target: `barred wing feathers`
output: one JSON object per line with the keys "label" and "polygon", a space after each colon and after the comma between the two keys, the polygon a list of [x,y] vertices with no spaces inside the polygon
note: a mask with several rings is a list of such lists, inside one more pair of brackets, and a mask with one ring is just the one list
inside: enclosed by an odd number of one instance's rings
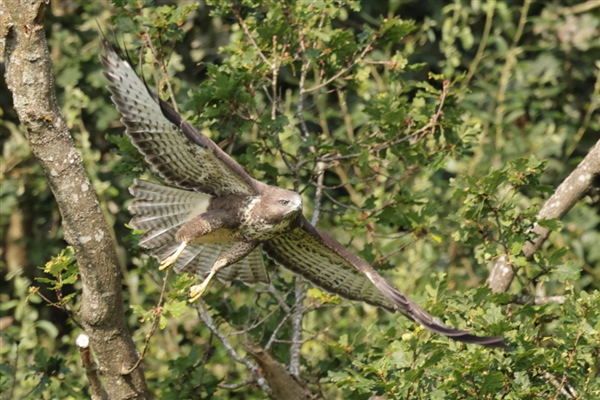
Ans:
{"label": "barred wing feathers", "polygon": [[[206,194],[178,189],[141,180],[136,180],[129,192],[137,199],[130,205],[129,210],[133,216],[130,224],[133,228],[147,231],[140,240],[139,245],[151,250],[151,254],[161,261],[168,257],[179,247],[180,243],[175,238],[178,229],[191,218],[206,211],[211,197]],[[177,273],[185,272],[203,277],[207,275],[218,256],[232,245],[227,243],[202,244],[190,243],[184,250],[173,267]],[[231,281],[237,278],[248,284],[260,282],[269,283],[269,278],[265,268],[261,249],[256,249],[246,257],[238,262],[220,271],[216,276],[223,281]]]}
{"label": "barred wing feathers", "polygon": [[252,195],[257,193],[257,182],[246,173],[243,168],[211,141],[188,123],[167,104],[151,91],[135,72],[129,62],[123,60],[105,39],[101,42],[106,55],[99,58],[106,69],[105,76],[112,84],[108,88],[111,92],[113,101],[122,116],[121,120],[126,127],[126,131],[133,143],[145,157],[146,161],[167,181],[180,187],[215,195],[240,194]]}
{"label": "barred wing feathers", "polygon": [[291,232],[265,242],[263,247],[268,256],[278,263],[307,279],[312,283],[328,292],[337,294],[347,299],[366,302],[372,305],[383,307],[391,311],[395,310],[395,305],[380,292],[347,258],[335,253],[319,237],[312,234],[305,228],[297,228]]}
{"label": "barred wing feathers", "polygon": [[468,331],[455,329],[447,326],[424,310],[397,289],[380,275],[367,263],[325,233],[312,226],[304,217],[303,218],[302,226],[288,233],[264,243],[263,247],[265,251],[273,260],[327,291],[351,300],[363,301],[393,311],[397,311],[431,331],[467,343],[474,343],[490,347],[507,348],[501,337],[481,337],[470,334]]}

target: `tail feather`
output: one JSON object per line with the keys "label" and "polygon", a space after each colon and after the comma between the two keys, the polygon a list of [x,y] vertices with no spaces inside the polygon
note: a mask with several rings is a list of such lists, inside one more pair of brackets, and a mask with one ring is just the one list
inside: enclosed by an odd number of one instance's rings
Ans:
{"label": "tail feather", "polygon": [[159,228],[169,228],[182,225],[186,221],[181,221],[179,217],[182,214],[178,213],[170,213],[172,214],[144,215],[137,215],[130,221],[130,225],[136,229],[143,230],[149,230]]}
{"label": "tail feather", "polygon": [[237,278],[245,282],[258,282],[269,283],[269,278],[267,274],[263,276],[261,272],[264,271],[264,260],[261,248],[257,248],[242,260],[228,268],[223,270],[217,275],[221,280],[230,281]]}
{"label": "tail feather", "polygon": [[[154,249],[162,247],[170,243],[177,245],[175,249],[180,245],[175,239],[176,232],[183,223],[174,226],[164,227],[159,229],[157,228],[149,230],[140,238],[139,245],[144,248],[149,249]],[[158,260],[161,261],[165,258],[171,254],[168,254]],[[140,227],[135,229],[141,229]]]}
{"label": "tail feather", "polygon": [[[136,180],[129,192],[137,199],[130,205],[129,210],[133,216],[130,225],[136,229],[147,230],[140,240],[139,245],[151,250],[151,254],[161,262],[176,251],[180,244],[175,238],[177,232],[189,219],[206,211],[209,205],[211,196],[201,193],[178,189],[141,180]],[[184,272],[202,277],[206,276],[214,263],[221,253],[226,250],[232,245],[217,243],[205,244],[189,243],[173,266],[174,270],[178,273]],[[216,277],[222,281],[230,281],[237,279],[249,284],[258,282],[269,283],[269,278],[265,268],[262,254],[259,249],[249,254],[246,258],[220,271]]]}
{"label": "tail feather", "polygon": [[[221,253],[228,250],[233,244],[223,244],[219,243],[209,244],[200,244],[192,243],[188,245],[179,258],[174,268],[177,273],[182,273],[184,272],[202,277],[207,276],[212,266]],[[265,269],[264,262],[261,250],[256,249],[243,259],[232,265],[219,271],[216,276],[220,281],[227,282],[238,279],[248,284],[259,283],[269,283],[269,277]],[[162,256],[166,257],[174,251],[177,246],[170,246],[164,250]]]}
{"label": "tail feather", "polygon": [[[223,245],[219,243],[212,244],[198,244],[192,243],[186,247],[173,269],[178,273],[182,273],[184,272],[201,276],[208,273],[220,254],[224,249]],[[196,260],[202,262],[193,262]]]}
{"label": "tail feather", "polygon": [[[204,194],[191,191],[187,191],[145,181],[136,179],[134,186],[130,187],[130,192],[136,197],[142,200],[149,200],[153,205],[162,204],[172,205],[173,203],[178,204],[189,204],[194,205],[201,199],[207,199],[211,196]],[[159,202],[163,200],[163,204]]]}

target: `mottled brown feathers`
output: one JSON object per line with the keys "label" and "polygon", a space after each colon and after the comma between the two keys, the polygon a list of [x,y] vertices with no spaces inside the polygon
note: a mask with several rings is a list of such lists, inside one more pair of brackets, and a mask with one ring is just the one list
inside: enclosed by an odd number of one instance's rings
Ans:
{"label": "mottled brown feathers", "polygon": [[215,195],[238,194],[256,194],[261,185],[253,179],[233,160],[211,141],[186,122],[165,103],[159,100],[157,95],[153,93],[137,75],[129,63],[121,59],[109,44],[104,39],[102,42],[106,55],[99,58],[106,69],[105,76],[112,83],[108,87],[112,94],[112,99],[122,116],[121,120],[126,127],[126,131],[133,143],[145,157],[146,161],[167,181],[180,187]]}

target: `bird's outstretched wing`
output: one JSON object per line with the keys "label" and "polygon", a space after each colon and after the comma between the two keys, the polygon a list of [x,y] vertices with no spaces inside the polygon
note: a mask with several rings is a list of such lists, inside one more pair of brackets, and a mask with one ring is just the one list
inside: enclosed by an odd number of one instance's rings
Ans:
{"label": "bird's outstretched wing", "polygon": [[106,54],[99,59],[106,69],[105,76],[113,84],[108,87],[112,94],[112,99],[122,116],[122,120],[133,143],[145,157],[146,161],[167,181],[183,188],[202,192],[213,195],[241,194],[252,195],[257,193],[257,182],[246,173],[243,168],[213,142],[187,122],[166,103],[147,87],[128,62],[123,60],[105,39],[101,41]]}
{"label": "bird's outstretched wing", "polygon": [[[104,39],[102,44],[107,55],[99,58],[108,71],[104,74],[113,84],[109,89],[133,143],[145,157],[149,164],[166,180],[180,187],[216,196],[232,194],[245,195],[259,195],[266,185],[253,179],[230,157],[217,146],[188,123],[145,85],[128,62],[122,59]],[[303,276],[317,286],[348,299],[362,301],[391,310],[396,310],[430,330],[460,341],[491,347],[506,348],[502,338],[475,336],[466,331],[448,327],[422,309],[382,277],[368,264],[325,233],[316,229],[302,215],[300,227],[264,243],[263,248],[276,262]],[[150,230],[142,239],[141,245],[151,249],[159,259],[177,245],[174,239],[176,229],[186,217],[197,212],[197,203],[204,200],[177,193],[176,189],[138,182],[131,189],[139,200],[132,204],[132,212],[135,216],[131,225]],[[210,257],[222,251],[221,247],[190,246],[182,256],[182,264],[175,268],[201,273],[206,270],[203,253]],[[231,269],[231,277],[225,270],[221,278],[228,280],[242,275],[248,282],[269,281],[260,266],[252,270],[245,264],[239,264],[240,270]],[[169,197],[175,196],[178,200],[173,206]]]}
{"label": "bird's outstretched wing", "polygon": [[489,347],[507,348],[501,337],[481,337],[472,334],[468,331],[455,329],[447,326],[424,310],[397,289],[374,270],[370,265],[325,233],[312,226],[304,217],[302,226],[288,233],[263,243],[263,248],[270,258],[325,290],[351,300],[363,301],[392,311],[396,310],[431,331],[467,343],[473,343]]}

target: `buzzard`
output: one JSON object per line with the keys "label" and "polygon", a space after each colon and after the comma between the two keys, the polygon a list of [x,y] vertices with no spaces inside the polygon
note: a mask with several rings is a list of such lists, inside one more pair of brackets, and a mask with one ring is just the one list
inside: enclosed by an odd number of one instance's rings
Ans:
{"label": "buzzard", "polygon": [[99,57],[106,70],[104,74],[110,82],[108,88],[132,142],[161,177],[174,187],[136,180],[130,191],[135,198],[129,209],[133,216],[130,224],[134,228],[147,231],[140,240],[140,246],[148,249],[160,262],[160,269],[172,267],[179,273],[185,272],[205,278],[201,283],[190,288],[190,302],[200,297],[213,277],[228,281],[239,279],[247,283],[270,282],[264,266],[262,252],[279,264],[300,275],[318,287],[351,300],[361,301],[393,311],[397,311],[431,331],[464,342],[499,348],[506,347],[501,337],[482,337],[447,326],[427,312],[398,290],[366,262],[348,250],[329,235],[315,227],[302,215],[302,197],[297,193],[257,181],[218,146],[181,117],[176,111],[154,93],[136,73],[129,62],[122,59],[107,41],[102,40],[105,55]]}

